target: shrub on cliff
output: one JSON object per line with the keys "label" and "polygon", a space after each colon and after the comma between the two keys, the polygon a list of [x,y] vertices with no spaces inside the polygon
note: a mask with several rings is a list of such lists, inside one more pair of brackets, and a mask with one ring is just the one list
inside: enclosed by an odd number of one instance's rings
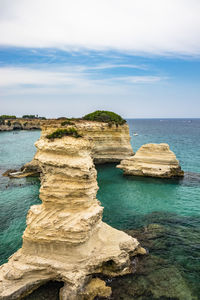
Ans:
{"label": "shrub on cliff", "polygon": [[25,119],[35,119],[38,118],[34,115],[23,115],[22,118]]}
{"label": "shrub on cliff", "polygon": [[69,120],[65,120],[67,121],[63,121],[61,124],[61,126],[70,125],[74,125],[75,123]]}
{"label": "shrub on cliff", "polygon": [[69,118],[63,117],[58,117],[57,120],[67,120]]}
{"label": "shrub on cliff", "polygon": [[16,119],[16,116],[12,115],[1,115],[0,118],[1,120],[8,119]]}
{"label": "shrub on cliff", "polygon": [[119,115],[113,112],[107,111],[102,111],[98,110],[94,112],[86,115],[83,118],[84,120],[95,121],[103,122],[111,124],[112,123],[114,123],[118,125],[122,125],[127,122]]}
{"label": "shrub on cliff", "polygon": [[72,136],[76,138],[81,137],[81,136],[74,127],[72,127],[68,129],[58,129],[56,130],[52,133],[46,136],[47,139],[52,139],[50,140],[57,138],[62,138],[64,136]]}
{"label": "shrub on cliff", "polygon": [[41,117],[37,115],[23,115],[22,118],[25,119],[35,119],[46,120],[46,117]]}

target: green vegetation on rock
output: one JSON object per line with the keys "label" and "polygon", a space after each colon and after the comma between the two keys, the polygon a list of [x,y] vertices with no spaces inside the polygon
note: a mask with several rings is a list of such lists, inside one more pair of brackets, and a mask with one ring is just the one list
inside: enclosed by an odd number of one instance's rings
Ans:
{"label": "green vegetation on rock", "polygon": [[1,120],[8,119],[16,119],[16,116],[12,115],[1,115],[0,118]]}
{"label": "green vegetation on rock", "polygon": [[65,120],[67,121],[63,121],[61,124],[61,126],[70,125],[74,125],[74,122],[69,121],[71,120]]}
{"label": "green vegetation on rock", "polygon": [[86,115],[83,118],[84,120],[95,121],[103,122],[111,124],[113,123],[117,125],[122,125],[127,122],[119,115],[113,112],[107,111],[102,111],[98,110],[94,112]]}
{"label": "green vegetation on rock", "polygon": [[76,138],[81,137],[81,136],[74,127],[70,127],[72,128],[64,129],[58,129],[56,130],[52,133],[46,136],[47,139],[49,139],[62,138],[64,136],[72,136]]}
{"label": "green vegetation on rock", "polygon": [[22,118],[27,119],[35,119],[37,117],[34,115],[23,115]]}
{"label": "green vegetation on rock", "polygon": [[37,115],[23,115],[22,118],[25,119],[37,119],[46,120],[46,118],[44,117],[40,117]]}

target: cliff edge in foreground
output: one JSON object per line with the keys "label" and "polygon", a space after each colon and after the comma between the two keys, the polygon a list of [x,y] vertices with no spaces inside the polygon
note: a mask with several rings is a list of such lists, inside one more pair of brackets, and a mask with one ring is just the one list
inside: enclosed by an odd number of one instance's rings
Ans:
{"label": "cliff edge in foreground", "polygon": [[17,299],[26,295],[48,280],[55,280],[64,282],[64,286],[60,291],[60,299],[64,300],[81,299],[87,299],[87,293],[91,294],[93,285],[97,291],[93,298],[97,295],[101,296],[101,292],[95,286],[92,274],[102,274],[114,276],[130,273],[132,268],[130,257],[146,251],[140,246],[138,241],[124,233],[113,228],[101,221],[103,209],[96,197],[97,189],[96,172],[91,155],[92,148],[91,143],[87,138],[67,136],[61,138],[49,139],[45,137],[54,129],[42,131],[42,137],[36,142],[37,152],[35,157],[42,171],[41,178],[40,198],[43,204],[31,206],[27,216],[27,227],[23,236],[23,245],[0,269],[0,299]]}
{"label": "cliff edge in foreground", "polygon": [[168,178],[175,177],[180,177],[184,176],[184,172],[181,169],[179,162],[176,158],[175,154],[169,149],[169,145],[164,143],[160,144],[148,144],[144,145],[138,150],[134,156],[128,159],[122,160],[120,164],[117,167],[123,170],[125,175],[147,176],[152,177]]}

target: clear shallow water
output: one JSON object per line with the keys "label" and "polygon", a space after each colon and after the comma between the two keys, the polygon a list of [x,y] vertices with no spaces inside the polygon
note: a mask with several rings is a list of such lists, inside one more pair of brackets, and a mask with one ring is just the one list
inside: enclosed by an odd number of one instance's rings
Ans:
{"label": "clear shallow water", "polygon": [[40,203],[38,196],[40,183],[38,178],[10,179],[1,175],[8,169],[17,169],[27,162],[31,160],[35,152],[34,142],[40,137],[40,131],[18,131],[16,132],[0,132],[0,264],[4,263],[10,255],[12,255],[17,249],[21,247],[22,239],[21,237],[26,225],[26,215],[28,210],[31,205]]}
{"label": "clear shallow water", "polygon": [[[143,144],[151,142],[167,142],[175,153],[180,161],[183,169],[187,172],[183,180],[166,180],[136,177],[132,178],[123,177],[121,170],[115,168],[115,165],[97,166],[99,187],[98,198],[104,207],[104,220],[111,225],[122,230],[126,230],[141,241],[142,245],[149,249],[150,255],[140,260],[136,274],[116,279],[107,283],[113,287],[113,299],[136,299],[140,300],[153,299],[186,299],[200,299],[200,170],[200,120],[128,120],[134,152]],[[8,257],[20,247],[22,233],[25,227],[25,219],[28,208],[33,204],[40,203],[38,197],[39,183],[37,179],[27,179],[13,180],[0,176],[0,255],[1,263],[5,262]],[[0,173],[9,168],[16,168],[31,160],[35,151],[33,143],[41,135],[39,131],[30,132],[22,131],[17,134],[9,133],[0,133]],[[134,132],[138,132],[138,136],[133,136]],[[35,299],[44,299],[37,295]]]}

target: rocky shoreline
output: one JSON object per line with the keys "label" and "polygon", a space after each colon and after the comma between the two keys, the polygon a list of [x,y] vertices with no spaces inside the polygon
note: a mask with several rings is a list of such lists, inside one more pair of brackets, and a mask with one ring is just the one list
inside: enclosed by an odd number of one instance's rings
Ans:
{"label": "rocky shoreline", "polygon": [[18,118],[16,119],[9,119],[3,120],[2,124],[0,124],[0,131],[7,131],[24,130],[41,130],[42,125],[46,122],[46,120],[34,119],[29,120],[29,119]]}

